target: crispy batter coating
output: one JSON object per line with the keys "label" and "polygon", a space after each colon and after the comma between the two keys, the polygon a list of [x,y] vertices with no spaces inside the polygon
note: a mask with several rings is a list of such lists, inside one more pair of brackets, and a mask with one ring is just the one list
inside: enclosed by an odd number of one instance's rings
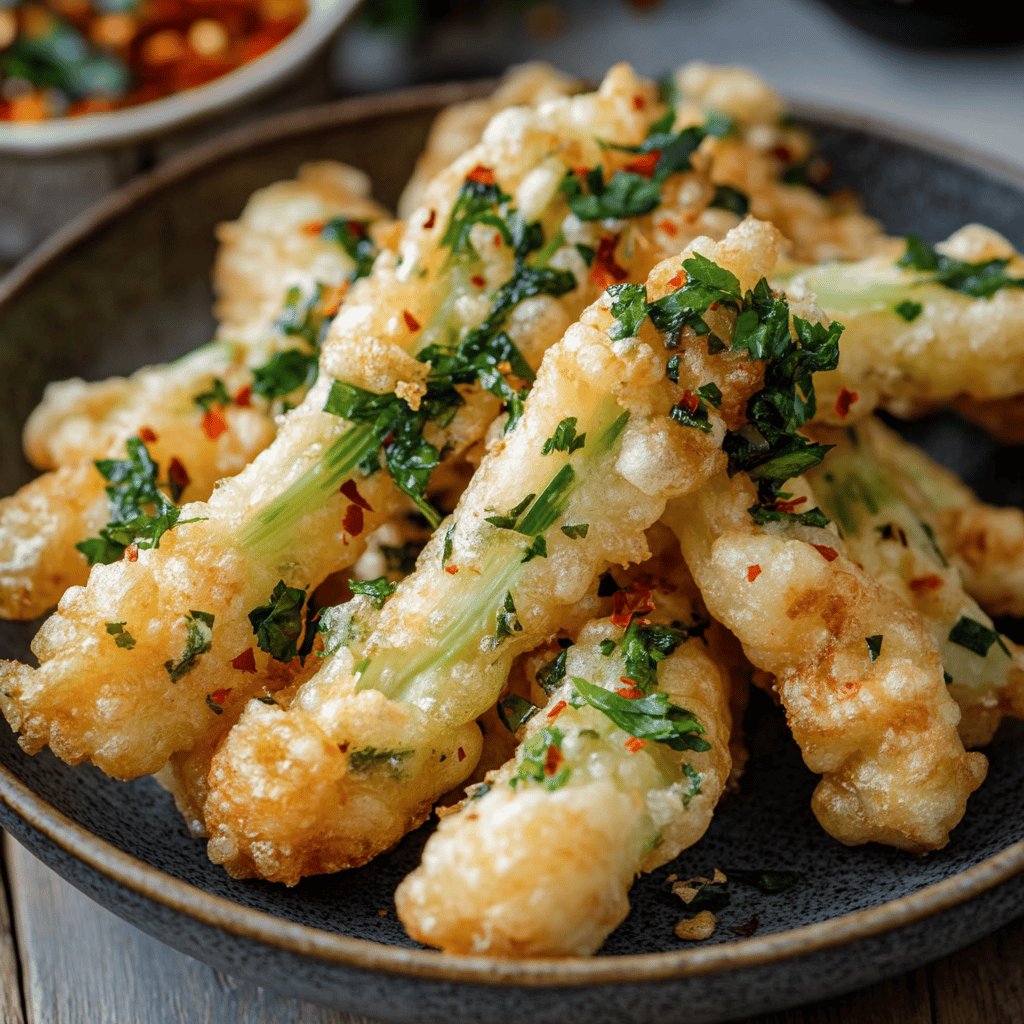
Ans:
{"label": "crispy batter coating", "polygon": [[[875,841],[918,852],[941,848],[964,813],[967,798],[986,776],[986,759],[979,753],[965,753],[956,729],[960,713],[945,685],[936,645],[921,617],[844,555],[842,541],[832,531],[808,527],[758,526],[747,511],[755,502],[755,489],[746,477],[717,478],[699,493],[671,504],[666,519],[678,533],[687,562],[709,610],[739,638],[752,664],[773,675],[794,736],[810,769],[823,775],[813,797],[813,810],[826,831],[848,845]],[[880,655],[873,661],[866,637],[884,636]]]}
{"label": "crispy batter coating", "polygon": [[[450,521],[441,525],[415,569],[375,617],[363,598],[339,610],[330,627],[339,647],[283,714],[251,705],[214,760],[207,811],[211,858],[237,876],[256,875],[294,885],[303,876],[360,864],[423,820],[444,789],[468,776],[474,762],[467,756],[461,773],[449,774],[454,735],[465,749],[464,731],[502,692],[513,658],[557,633],[563,614],[590,590],[592,580],[608,563],[626,565],[646,557],[644,532],[661,516],[668,498],[696,487],[724,465],[722,420],[713,412],[708,433],[678,427],[667,415],[678,395],[708,378],[684,362],[676,385],[665,376],[665,341],[648,320],[639,338],[613,342],[607,333],[614,323],[606,294],[547,352],[522,419],[485,457]],[[751,285],[771,267],[778,237],[768,226],[749,222],[720,244],[698,240],[698,250]],[[380,749],[385,737],[392,752],[403,751],[400,785],[383,772],[380,818],[347,812],[351,774],[344,755]],[[491,521],[497,511],[519,507],[519,514],[543,520],[544,557],[524,558],[524,535]],[[543,450],[562,420],[570,414],[587,442],[577,453]],[[675,290],[679,257],[656,267],[647,283],[652,298]],[[253,791],[274,793],[291,811],[283,823],[273,806],[246,798]],[[281,745],[289,735],[302,748],[282,772]],[[435,763],[426,751],[442,752],[446,768],[439,778],[430,769]],[[554,527],[588,524],[583,537]],[[679,350],[707,348],[692,334]]]}
{"label": "crispy batter coating", "polygon": [[548,100],[579,92],[583,86],[580,81],[543,62],[531,62],[508,68],[493,94],[483,98],[454,104],[441,111],[434,120],[424,148],[398,202],[398,215],[406,220],[423,202],[425,190],[434,177],[466,151],[478,143],[488,123],[495,114],[513,106],[535,106]]}
{"label": "crispy batter coating", "polygon": [[[1018,340],[1024,335],[1024,293],[1017,287],[1002,287],[989,297],[976,297],[931,281],[931,272],[897,266],[906,248],[904,239],[891,239],[873,255],[855,262],[789,267],[779,276],[791,297],[812,297],[831,316],[846,324],[838,369],[818,376],[818,419],[838,426],[866,416],[879,406],[902,416],[913,416],[963,396],[982,401],[1008,398],[1024,392],[1024,365]],[[1024,272],[1024,260],[1001,235],[975,223],[960,229],[936,248],[945,254],[969,262],[1007,260],[1006,274],[1019,278]],[[901,314],[898,307],[908,301],[922,308]]]}
{"label": "crispy batter coating", "polygon": [[827,173],[828,168],[814,156],[814,141],[805,129],[786,122],[784,101],[773,89],[747,69],[696,62],[683,66],[674,76],[678,104],[684,116],[695,121],[711,113],[728,116],[736,129],[711,147],[710,178],[717,185],[731,186],[748,197],[750,215],[774,224],[790,242],[794,259],[811,262],[834,259],[859,259],[885,241],[879,222],[863,213],[857,200],[847,193],[826,196],[805,184],[795,182],[794,171],[805,166]]}
{"label": "crispy batter coating", "polygon": [[[707,751],[676,751],[654,740],[641,744],[594,706],[576,706],[575,676],[614,692],[624,690],[621,648],[607,657],[600,648],[603,641],[621,642],[624,629],[607,618],[589,622],[566,655],[566,678],[524,728],[518,754],[493,773],[452,813],[445,815],[426,846],[420,866],[400,885],[395,897],[399,916],[413,938],[451,953],[508,956],[584,955],[595,952],[629,911],[628,891],[637,875],[666,863],[703,836],[730,772],[729,674],[698,639],[686,640],[658,665],[656,690],[698,719]],[[691,622],[703,612],[685,586],[668,595],[655,589],[656,611],[647,618],[656,623]],[[538,743],[546,745],[545,764],[545,781],[517,778]]]}
{"label": "crispy batter coating", "polygon": [[[821,507],[835,523],[853,560],[920,614],[938,647],[949,691],[961,709],[959,733],[967,748],[989,744],[1011,700],[1013,659],[1007,641],[997,635],[992,621],[966,591],[959,569],[951,561],[929,500],[907,471],[907,461],[899,458],[900,449],[909,447],[874,418],[846,431],[816,429],[814,439],[834,446],[824,463],[807,476]],[[984,631],[977,639],[962,634],[963,629]]]}

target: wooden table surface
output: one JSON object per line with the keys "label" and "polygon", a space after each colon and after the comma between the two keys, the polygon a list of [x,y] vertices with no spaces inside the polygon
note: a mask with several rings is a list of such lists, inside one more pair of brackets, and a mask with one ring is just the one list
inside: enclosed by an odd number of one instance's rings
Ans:
{"label": "wooden table surface", "polygon": [[[368,1024],[372,1021],[279,996],[247,982],[236,981],[157,942],[90,901],[6,836],[0,885],[0,1020],[5,1024]],[[1024,919],[960,953],[892,981],[819,1004],[751,1020],[745,1024],[1021,1024],[1024,1020]]]}

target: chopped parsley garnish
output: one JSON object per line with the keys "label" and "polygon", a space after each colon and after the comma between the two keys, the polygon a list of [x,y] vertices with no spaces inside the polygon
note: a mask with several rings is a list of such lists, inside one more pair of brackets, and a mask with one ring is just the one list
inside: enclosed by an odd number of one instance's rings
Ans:
{"label": "chopped parsley garnish", "polygon": [[367,231],[369,222],[340,218],[332,218],[325,223],[320,233],[323,239],[338,244],[353,261],[355,267],[349,278],[353,281],[366,276],[370,273],[378,251]]}
{"label": "chopped parsley garnish", "polygon": [[708,881],[695,885],[696,892],[686,905],[688,911],[693,912],[706,911],[717,912],[729,905],[731,898],[727,882],[720,882]]}
{"label": "chopped parsley garnish", "polygon": [[684,808],[688,807],[692,799],[701,793],[703,777],[702,774],[692,767],[687,761],[682,764],[682,770],[688,781],[688,786],[683,795],[683,802]]}
{"label": "chopped parsley garnish", "polygon": [[627,676],[647,694],[657,685],[657,665],[675,651],[677,647],[692,635],[691,631],[676,625],[663,625],[659,624],[641,625],[638,617],[634,615],[625,631],[621,643]]}
{"label": "chopped parsley garnish", "polygon": [[705,402],[716,408],[720,408],[723,396],[720,389],[714,382],[710,382],[697,389],[697,395]]}
{"label": "chopped parsley garnish", "polygon": [[601,655],[608,658],[615,650],[617,646],[616,642],[608,638],[606,638],[600,642],[599,648]]}
{"label": "chopped parsley garnish", "polygon": [[467,256],[475,259],[477,255],[470,241],[470,233],[476,224],[488,225],[498,231],[507,243],[511,243],[511,232],[500,209],[511,200],[496,183],[483,181],[470,177],[463,182],[455,202],[444,234],[439,244],[450,249],[453,256]]}
{"label": "chopped parsley garnish", "polygon": [[562,419],[557,426],[553,434],[544,443],[541,450],[541,455],[548,455],[554,452],[563,452],[569,455],[585,446],[586,438],[586,433],[576,435],[577,417],[571,416]]}
{"label": "chopped parsley garnish", "polygon": [[266,603],[252,610],[248,617],[257,641],[257,646],[279,662],[287,663],[300,655],[299,642],[305,626],[310,650],[315,630],[311,629],[303,611],[307,597],[307,590],[288,586],[282,581],[278,582]]}
{"label": "chopped parsley garnish", "polygon": [[497,707],[500,720],[511,733],[515,733],[540,710],[537,706],[525,699],[515,694],[510,694],[500,700]]}
{"label": "chopped parsley garnish", "polygon": [[254,369],[253,392],[269,400],[280,398],[291,394],[300,388],[310,387],[315,381],[318,374],[318,351],[303,351],[296,349],[288,349],[276,353],[262,366]]}
{"label": "chopped parsley garnish", "polygon": [[206,694],[205,701],[209,709],[216,714],[219,715],[223,713],[223,707],[213,699],[212,694]]}
{"label": "chopped parsley garnish", "polygon": [[211,649],[213,637],[214,615],[203,611],[191,610],[185,618],[186,624],[186,643],[178,661],[168,660],[163,664],[172,682],[177,683],[194,668],[200,656]]}
{"label": "chopped parsley garnish", "polygon": [[995,259],[974,263],[963,261],[939,252],[915,235],[906,238],[906,250],[896,265],[926,272],[931,275],[928,280],[947,288],[975,298],[989,298],[1002,288],[1024,288],[1024,278],[1013,278],[1006,273],[1008,259]]}
{"label": "chopped parsley garnish", "polygon": [[575,248],[588,267],[593,265],[594,260],[596,253],[593,247],[582,244],[576,244]]}
{"label": "chopped parsley garnish", "polygon": [[363,775],[375,770],[384,770],[392,778],[396,780],[402,778],[402,764],[412,756],[414,751],[410,749],[401,750],[395,749],[380,749],[373,747],[368,747],[350,752],[348,763],[349,770],[356,775]]}
{"label": "chopped parsley garnish", "polygon": [[678,403],[670,409],[669,416],[675,422],[683,426],[693,428],[708,433],[712,429],[706,408],[702,404],[695,402],[692,408],[682,403]]}
{"label": "chopped parsley garnish", "polygon": [[206,413],[216,406],[225,406],[230,404],[232,399],[222,378],[215,377],[209,389],[194,396],[193,401]]}
{"label": "chopped parsley garnish", "polygon": [[884,638],[883,634],[877,634],[865,638],[866,644],[868,649],[871,662],[875,662],[880,655]]}
{"label": "chopped parsley garnish", "polygon": [[753,505],[748,510],[753,520],[760,525],[773,522],[793,524],[815,527],[826,527],[830,521],[820,508],[815,507],[805,512],[796,512],[782,510],[763,505]]}
{"label": "chopped parsley garnish", "polygon": [[662,743],[674,750],[708,751],[711,746],[703,739],[704,727],[692,713],[671,703],[667,694],[659,692],[637,699],[629,699],[574,675],[572,681],[578,694],[584,701],[603,713],[616,725],[634,737]]}
{"label": "chopped parsley garnish", "polygon": [[105,631],[115,639],[116,646],[123,649],[130,650],[134,648],[136,644],[136,640],[132,635],[125,627],[127,622],[109,622],[105,624]]}
{"label": "chopped parsley garnish", "polygon": [[610,285],[606,290],[611,299],[610,312],[616,321],[609,332],[609,337],[613,340],[636,336],[640,326],[647,314],[648,308],[645,285],[624,283]]}
{"label": "chopped parsley garnish", "polygon": [[582,177],[575,171],[568,171],[560,186],[572,212],[581,220],[623,219],[643,215],[656,208],[661,203],[661,186],[672,174],[690,169],[692,155],[708,135],[722,136],[732,125],[719,118],[709,118],[703,126],[692,126],[673,133],[675,112],[670,110],[651,126],[647,138],[638,146],[621,146],[606,144],[607,148],[649,157],[653,163],[641,173],[628,169],[617,170],[606,182],[603,168],[599,165],[589,170]]}
{"label": "chopped parsley garnish", "polygon": [[174,484],[158,483],[159,468],[152,458],[144,442],[137,436],[126,441],[127,459],[102,459],[95,463],[97,470],[108,482],[106,489],[111,519],[98,536],[77,543],[76,548],[85,555],[90,564],[109,564],[120,559],[131,544],[140,549],[157,548],[164,534],[179,523],[180,510],[160,489],[161,485],[173,490]]}
{"label": "chopped parsley garnish", "polygon": [[579,523],[577,524],[566,524],[560,527],[560,531],[566,536],[571,539],[578,539],[585,538],[589,531],[589,523]]}
{"label": "chopped parsley garnish", "polygon": [[557,790],[568,782],[571,772],[570,768],[563,763],[564,759],[561,752],[564,735],[561,730],[554,726],[547,726],[534,733],[521,744],[518,753],[519,764],[509,783],[513,787],[529,782],[541,783],[549,791]]}
{"label": "chopped parsley garnish", "polygon": [[524,554],[521,560],[523,563],[531,561],[534,557],[541,557],[546,558],[548,553],[546,540],[542,534],[534,537],[524,551]]}
{"label": "chopped parsley garnish", "polygon": [[766,894],[776,894],[788,891],[800,884],[802,877],[799,873],[793,871],[779,870],[760,870],[726,869],[725,873],[730,882],[734,881],[753,887]]}
{"label": "chopped parsley garnish", "polygon": [[710,206],[723,209],[744,217],[749,211],[750,207],[749,197],[739,189],[726,185],[717,185]]}
{"label": "chopped parsley garnish", "polygon": [[1011,657],[1010,652],[998,632],[969,617],[962,615],[948,636],[949,641],[967,649],[981,657],[986,657],[993,645],[997,644],[1007,657]]}
{"label": "chopped parsley garnish", "polygon": [[444,535],[442,547],[442,555],[441,562],[442,568],[446,566],[450,560],[453,552],[453,544],[454,526],[450,526],[446,531]]}
{"label": "chopped parsley garnish", "polygon": [[547,694],[551,694],[564,680],[566,672],[567,649],[563,649],[552,660],[548,662],[537,671],[536,678],[537,683]]}
{"label": "chopped parsley garnish", "polygon": [[283,306],[275,325],[283,335],[303,339],[310,350],[318,351],[333,318],[325,314],[324,305],[325,287],[318,281],[312,291],[307,294],[300,286],[292,286],[286,292]]}
{"label": "chopped parsley garnish", "polygon": [[921,303],[909,300],[903,300],[895,305],[894,310],[904,321],[911,322],[917,318],[923,311],[923,306]]}
{"label": "chopped parsley garnish", "polygon": [[349,580],[349,587],[353,594],[367,596],[375,609],[380,610],[397,588],[397,583],[391,583],[383,576],[369,580]]}
{"label": "chopped parsley garnish", "polygon": [[503,600],[496,614],[495,639],[498,644],[516,632],[522,631],[523,627],[519,620],[511,592],[507,591]]}

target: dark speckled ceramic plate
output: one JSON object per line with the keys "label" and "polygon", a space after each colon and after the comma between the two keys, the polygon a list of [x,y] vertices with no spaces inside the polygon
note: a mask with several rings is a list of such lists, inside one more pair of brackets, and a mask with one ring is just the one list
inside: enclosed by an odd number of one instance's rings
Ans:
{"label": "dark speckled ceramic plate", "polygon": [[[759,704],[752,734],[753,757],[740,795],[726,802],[700,846],[636,885],[633,912],[596,959],[513,963],[446,957],[411,944],[393,915],[392,892],[423,846],[425,829],[367,868],[287,889],[233,881],[207,862],[202,845],[189,838],[167,796],[150,780],[121,786],[88,768],[69,769],[48,755],[26,758],[5,728],[0,730],[0,821],[26,846],[93,898],[162,940],[231,973],[344,1009],[394,1021],[511,1022],[717,1020],[821,998],[902,971],[967,944],[1024,911],[1024,756],[1021,729],[1005,728],[991,748],[991,773],[946,850],[920,860],[878,847],[845,849],[824,836],[807,808],[813,780],[771,709]],[[170,165],[123,191],[53,242],[0,287],[0,378],[6,382],[0,413],[1,491],[6,494],[30,477],[17,455],[19,428],[47,380],[77,374],[100,377],[185,351],[208,337],[213,225],[236,215],[253,189],[290,174],[305,159],[337,157],[368,170],[383,201],[394,202],[437,107],[481,88],[458,86],[346,103],[272,122]],[[1019,246],[1024,242],[1024,175],[843,115],[804,111],[836,167],[837,183],[859,190],[891,230],[939,238],[972,218],[1000,228]],[[704,874],[716,867],[796,870],[802,883],[783,896],[738,888],[714,938],[703,944],[684,944],[672,934],[681,908],[666,886],[666,876]],[[1023,496],[1014,453],[1000,453],[982,437],[950,419],[913,427],[916,437],[988,495],[1019,501]],[[31,629],[0,626],[0,655],[25,655]],[[761,927],[749,938],[732,932],[757,914]]]}

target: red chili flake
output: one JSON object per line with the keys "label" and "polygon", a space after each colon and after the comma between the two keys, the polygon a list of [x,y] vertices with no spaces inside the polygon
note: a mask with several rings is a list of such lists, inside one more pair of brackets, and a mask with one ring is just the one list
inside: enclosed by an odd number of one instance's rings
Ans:
{"label": "red chili flake", "polygon": [[632,97],[632,105],[635,110],[643,110],[646,104],[646,100],[644,96],[639,94],[637,94]]}
{"label": "red chili flake", "polygon": [[700,401],[697,395],[689,390],[685,390],[677,402],[676,405],[684,409],[691,414],[696,413],[700,405]]}
{"label": "red chili flake", "polygon": [[484,287],[485,283],[485,279],[480,275],[473,275],[470,279],[473,284],[477,287],[480,288]]}
{"label": "red chili flake", "polygon": [[615,256],[615,250],[620,236],[601,236],[590,273],[591,282],[601,288],[606,288],[611,284],[625,280],[628,276],[628,271],[617,263]]}
{"label": "red chili flake", "polygon": [[458,574],[459,570],[458,565],[449,565],[445,567],[445,572],[450,575],[454,575]]}
{"label": "red chili flake", "polygon": [[252,390],[251,386],[246,385],[238,389],[233,398],[234,403],[241,407],[247,407],[251,406]]}
{"label": "red chili flake", "polygon": [[204,413],[201,423],[201,427],[204,434],[212,441],[217,439],[228,430],[228,424],[223,411],[220,407],[215,406]]}
{"label": "red chili flake", "polygon": [[419,322],[408,310],[403,310],[403,318],[409,330],[414,332],[419,330],[421,326]]}
{"label": "red chili flake", "polygon": [[550,719],[555,718],[567,705],[565,700],[559,700],[547,714],[546,718]]}
{"label": "red chili flake", "polygon": [[250,647],[233,659],[231,662],[232,667],[237,670],[246,673],[256,673],[256,662],[253,648]]}
{"label": "red chili flake", "polygon": [[459,762],[465,761],[466,755],[463,747],[460,746],[457,750],[457,757]]}
{"label": "red chili flake", "polygon": [[493,240],[495,247],[501,247],[503,243],[503,235],[499,232],[495,232]]}
{"label": "red chili flake", "polygon": [[317,236],[321,234],[325,226],[325,221],[311,221],[302,226],[301,231],[305,234],[313,236]]}
{"label": "red chili flake", "polygon": [[554,744],[550,744],[546,753],[544,767],[544,772],[546,776],[554,776],[560,768],[564,760],[563,752]]}
{"label": "red chili flake", "polygon": [[812,545],[827,562],[831,562],[838,558],[838,552],[833,548],[826,545],[814,544]]}
{"label": "red chili flake", "polygon": [[342,525],[345,532],[350,536],[355,537],[362,533],[364,526],[364,520],[363,509],[359,505],[353,504],[348,505],[344,514]]}
{"label": "red chili flake", "polygon": [[677,235],[678,231],[678,226],[668,219],[664,219],[659,221],[657,226],[663,231],[671,236]]}
{"label": "red chili flake", "polygon": [[787,163],[792,160],[792,152],[786,145],[778,145],[771,150],[772,155]]}
{"label": "red chili flake", "polygon": [[916,593],[925,592],[940,589],[943,585],[943,581],[941,577],[935,574],[931,574],[922,577],[914,578],[909,581],[909,585],[911,590]]}
{"label": "red chili flake", "polygon": [[807,501],[806,496],[799,497],[787,500],[776,500],[772,506],[772,510],[784,513],[793,513],[799,506]]}
{"label": "red chili flake", "polygon": [[848,390],[844,385],[841,389],[836,399],[835,406],[835,410],[838,416],[845,418],[849,413],[851,405],[857,401],[859,397],[857,392]]}
{"label": "red chili flake", "polygon": [[361,238],[365,237],[367,233],[365,224],[357,220],[347,220],[346,225],[349,232],[357,238]]}
{"label": "red chili flake", "polygon": [[123,558],[129,562],[135,562],[138,560],[139,550],[137,543],[132,543],[126,547]]}
{"label": "red chili flake", "polygon": [[168,477],[170,482],[179,493],[183,492],[191,483],[191,479],[183,463],[176,457],[172,457],[168,466]]}
{"label": "red chili flake", "polygon": [[358,490],[357,484],[352,480],[347,480],[340,486],[340,493],[344,495],[349,501],[367,511],[373,511],[372,507],[363,497]]}
{"label": "red chili flake", "polygon": [[431,207],[427,218],[423,224],[423,229],[429,229],[433,228],[436,222],[436,210]]}
{"label": "red chili flake", "polygon": [[657,149],[652,151],[638,156],[625,165],[625,170],[639,175],[646,178],[652,178],[655,172],[657,164],[661,156],[661,152]]}
{"label": "red chili flake", "polygon": [[626,699],[633,700],[641,699],[645,696],[644,691],[635,685],[618,687],[615,692],[620,696]]}
{"label": "red chili flake", "polygon": [[861,683],[856,680],[849,680],[840,684],[838,695],[840,699],[848,699],[857,695],[861,688]]}
{"label": "red chili flake", "polygon": [[151,428],[147,426],[142,426],[139,431],[139,436],[142,441],[147,444],[155,443],[158,439],[157,433]]}
{"label": "red chili flake", "polygon": [[219,689],[210,694],[210,699],[219,706],[223,706],[232,693],[232,688],[226,688],[224,689]]}
{"label": "red chili flake", "polygon": [[668,281],[668,285],[673,289],[677,289],[683,286],[688,278],[684,271],[681,271]]}
{"label": "red chili flake", "polygon": [[466,175],[466,180],[475,182],[482,185],[489,186],[495,184],[495,175],[493,169],[482,165],[478,164]]}
{"label": "red chili flake", "polygon": [[644,747],[646,746],[646,741],[636,737],[630,737],[624,744],[625,748],[632,753],[636,753]]}
{"label": "red chili flake", "polygon": [[572,168],[572,172],[581,179],[585,180],[588,176],[590,172],[590,169],[584,166],[577,166]]}
{"label": "red chili flake", "polygon": [[749,583],[753,583],[761,574],[762,570],[759,564],[749,565],[747,569],[747,579]]}
{"label": "red chili flake", "polygon": [[651,611],[655,608],[650,589],[642,589],[621,590],[616,592],[613,598],[613,613],[611,617],[612,624],[623,628],[627,628],[634,615],[642,615]]}

